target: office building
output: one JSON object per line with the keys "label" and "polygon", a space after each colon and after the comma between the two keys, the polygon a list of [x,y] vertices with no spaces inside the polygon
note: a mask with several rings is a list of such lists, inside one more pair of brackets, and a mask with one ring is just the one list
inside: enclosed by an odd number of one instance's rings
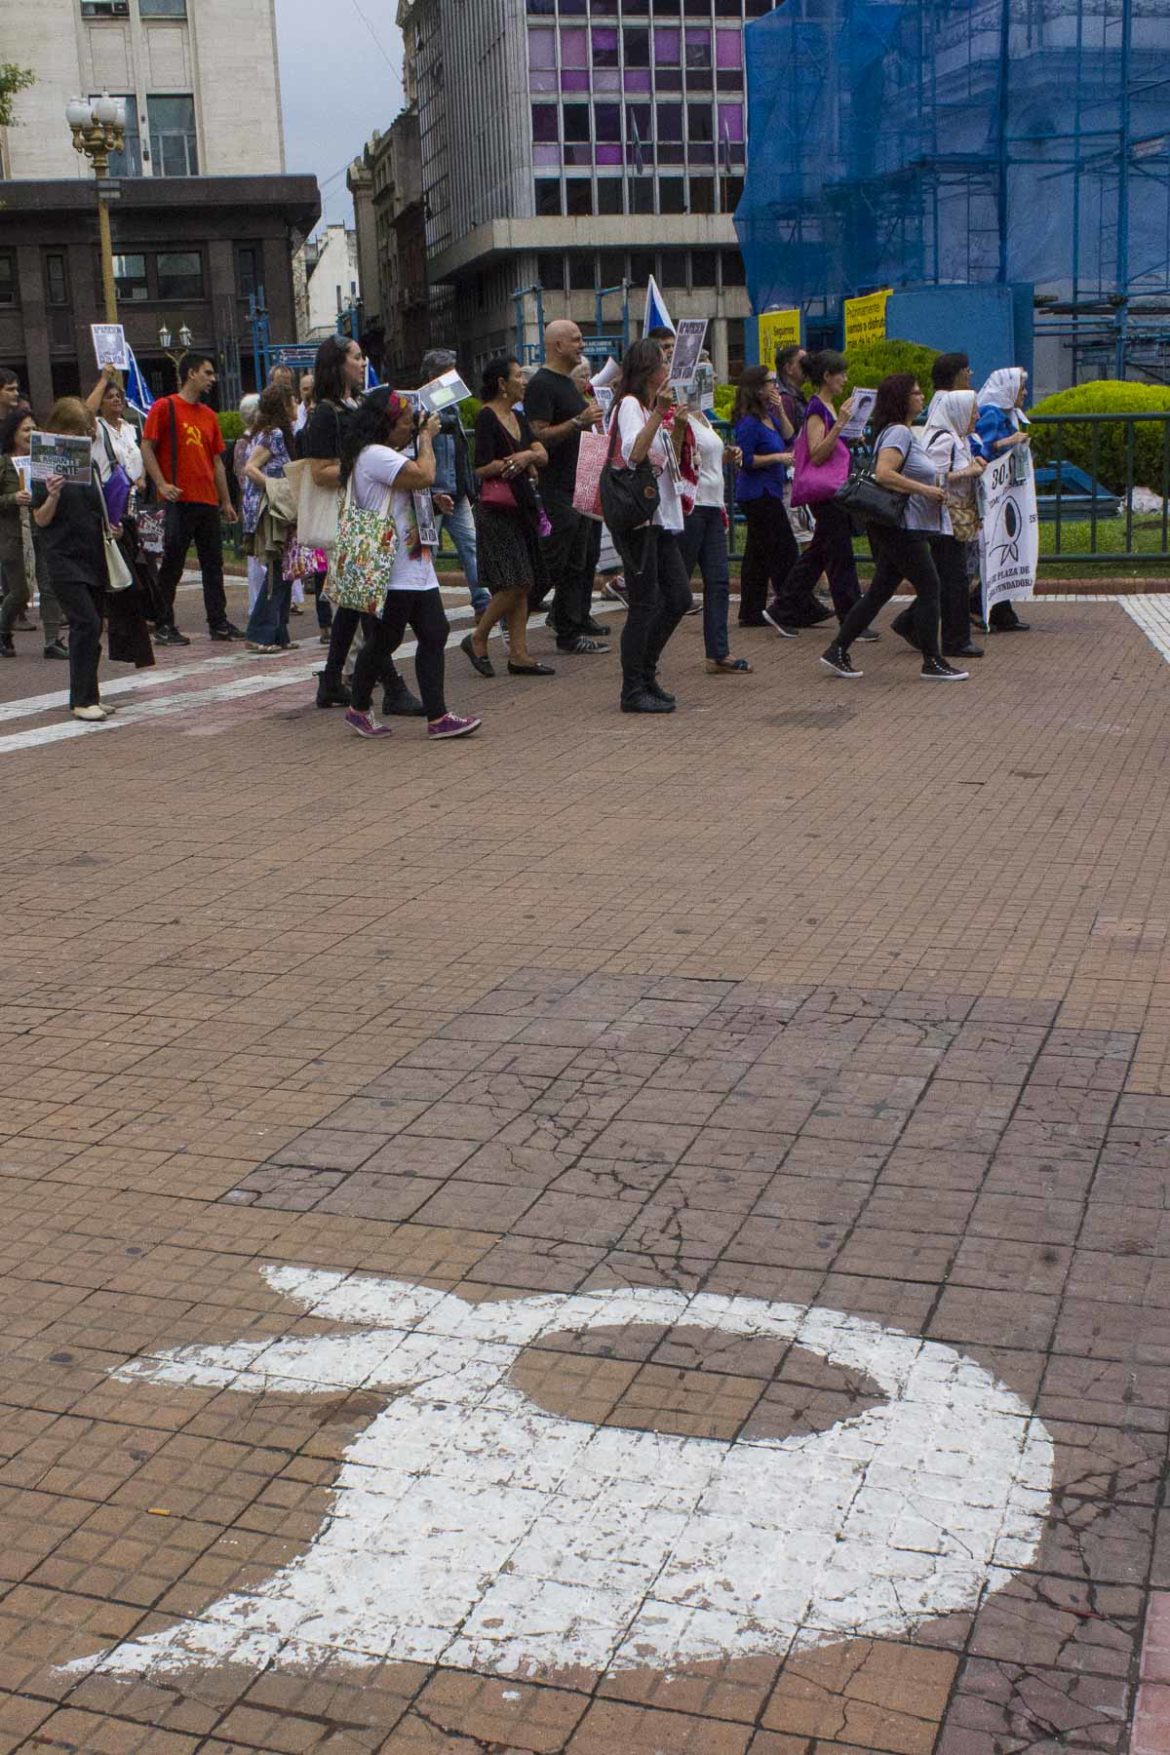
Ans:
{"label": "office building", "polygon": [[400,0],[398,19],[404,35],[408,100],[417,111],[433,329],[451,332],[470,366],[503,347],[534,357],[540,321],[571,314],[588,331],[619,338],[623,329],[622,282],[631,283],[631,333],[636,334],[646,279],[655,274],[673,314],[711,317],[711,348],[721,377],[742,361],[742,321],[749,309],[733,214],[742,189],[745,164],[744,22],[772,10],[772,0],[475,0]]}
{"label": "office building", "polygon": [[229,394],[252,381],[247,295],[264,289],[274,340],[294,337],[295,317],[290,257],[320,217],[316,179],[285,174],[273,0],[12,0],[5,6],[3,58],[33,71],[36,82],[14,99],[14,124],[0,133],[4,220],[0,236],[0,360],[21,372],[38,407],[93,380],[88,324],[102,318],[96,195],[90,162],[75,151],[64,111],[70,98],[108,93],[125,101],[127,123],[124,149],[110,161],[114,192],[111,208],[119,314],[153,389],[170,389],[174,371],[159,342],[159,330],[190,328],[196,344],[215,353]]}

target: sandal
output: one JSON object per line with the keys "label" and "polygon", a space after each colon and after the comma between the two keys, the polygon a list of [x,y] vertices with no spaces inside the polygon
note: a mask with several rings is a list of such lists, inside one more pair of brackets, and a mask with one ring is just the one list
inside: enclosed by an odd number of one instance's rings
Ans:
{"label": "sandal", "polygon": [[482,676],[491,678],[495,676],[494,666],[490,658],[477,654],[474,649],[472,634],[467,634],[460,643],[461,650],[466,654],[476,672]]}
{"label": "sandal", "polygon": [[753,668],[746,659],[729,657],[723,660],[706,659],[706,670],[708,674],[717,674],[722,672],[737,673],[743,674],[751,672]]}

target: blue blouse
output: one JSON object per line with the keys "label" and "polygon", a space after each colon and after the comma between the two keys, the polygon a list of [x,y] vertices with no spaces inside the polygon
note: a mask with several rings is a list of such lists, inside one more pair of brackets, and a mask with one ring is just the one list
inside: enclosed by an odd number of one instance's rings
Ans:
{"label": "blue blouse", "polygon": [[987,405],[979,409],[975,433],[980,442],[983,452],[989,460],[1000,453],[995,452],[994,447],[997,442],[1011,436],[1019,430],[1012,417],[1012,412],[992,405]]}
{"label": "blue blouse", "polygon": [[743,467],[736,473],[735,498],[740,504],[768,496],[782,498],[787,474],[786,466],[775,464],[758,469],[751,468],[755,457],[788,450],[793,442],[785,439],[777,421],[771,418],[765,421],[750,414],[736,423],[734,430],[735,443],[743,452]]}

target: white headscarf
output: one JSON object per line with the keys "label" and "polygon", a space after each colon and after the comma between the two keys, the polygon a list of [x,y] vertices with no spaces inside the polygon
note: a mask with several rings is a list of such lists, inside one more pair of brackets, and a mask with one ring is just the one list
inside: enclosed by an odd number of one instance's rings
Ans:
{"label": "white headscarf", "polygon": [[1023,368],[1013,366],[994,370],[978,393],[978,403],[981,409],[988,406],[996,407],[1008,413],[1014,427],[1025,426],[1029,423],[1015,404],[1026,381],[1026,374]]}
{"label": "white headscarf", "polygon": [[926,443],[929,451],[933,433],[946,433],[953,444],[953,468],[966,468],[973,460],[969,439],[971,419],[977,405],[975,391],[967,389],[935,392],[929,407],[926,422]]}

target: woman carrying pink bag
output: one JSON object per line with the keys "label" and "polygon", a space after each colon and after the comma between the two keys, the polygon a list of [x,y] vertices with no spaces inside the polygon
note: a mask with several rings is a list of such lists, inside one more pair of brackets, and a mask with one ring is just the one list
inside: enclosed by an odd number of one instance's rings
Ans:
{"label": "woman carrying pink bag", "polygon": [[[847,512],[833,498],[849,477],[852,453],[841,435],[852,411],[852,398],[835,407],[847,377],[846,357],[830,348],[807,357],[806,372],[814,387],[794,449],[793,506],[809,505],[816,526],[813,538],[788,577],[788,593],[793,599],[811,593],[822,573],[827,574],[833,606],[840,623],[861,594],[853,548],[853,529]],[[876,640],[879,636],[869,630],[858,638]]]}

